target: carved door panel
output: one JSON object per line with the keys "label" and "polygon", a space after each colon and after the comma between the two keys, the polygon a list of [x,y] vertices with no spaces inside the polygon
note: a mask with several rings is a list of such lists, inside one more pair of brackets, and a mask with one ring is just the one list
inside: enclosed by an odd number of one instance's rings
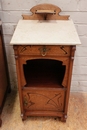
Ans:
{"label": "carved door panel", "polygon": [[63,112],[64,110],[64,105],[65,95],[65,91],[64,89],[50,88],[51,89],[45,88],[39,88],[37,91],[37,88],[30,88],[26,91],[27,90],[23,91],[23,101],[24,109],[27,110],[33,111],[31,110],[40,111],[46,110],[55,111],[53,110]]}

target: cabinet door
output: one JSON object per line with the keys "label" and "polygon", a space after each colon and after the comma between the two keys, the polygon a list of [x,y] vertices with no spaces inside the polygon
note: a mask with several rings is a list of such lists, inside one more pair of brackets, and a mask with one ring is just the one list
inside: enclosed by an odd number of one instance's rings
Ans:
{"label": "cabinet door", "polygon": [[66,91],[64,89],[50,88],[40,88],[36,89],[38,88],[31,89],[33,88],[28,88],[28,89],[27,91],[23,91],[23,100],[24,108],[25,110],[36,111],[34,110],[38,111],[42,111],[46,110],[62,112],[64,111],[64,107],[65,93]]}
{"label": "cabinet door", "polygon": [[1,107],[4,97],[6,91],[7,85],[6,72],[5,66],[5,62],[4,55],[2,42],[1,35],[0,36],[0,107]]}

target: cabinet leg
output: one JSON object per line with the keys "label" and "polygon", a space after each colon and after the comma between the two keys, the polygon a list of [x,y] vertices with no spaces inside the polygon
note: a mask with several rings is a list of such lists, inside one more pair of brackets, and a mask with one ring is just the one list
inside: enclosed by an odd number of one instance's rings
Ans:
{"label": "cabinet leg", "polygon": [[23,121],[27,119],[27,116],[26,116],[22,114],[21,113],[22,121]]}
{"label": "cabinet leg", "polygon": [[59,119],[63,122],[66,122],[67,116],[68,115],[64,115]]}
{"label": "cabinet leg", "polygon": [[1,117],[0,119],[0,128],[2,124],[2,122]]}

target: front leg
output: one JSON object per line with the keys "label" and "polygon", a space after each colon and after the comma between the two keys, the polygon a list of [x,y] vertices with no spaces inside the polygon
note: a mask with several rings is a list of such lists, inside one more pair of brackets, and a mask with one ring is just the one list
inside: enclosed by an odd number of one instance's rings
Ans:
{"label": "front leg", "polygon": [[67,116],[68,115],[64,115],[59,119],[63,122],[66,122]]}
{"label": "front leg", "polygon": [[22,121],[26,120],[27,116],[23,114],[21,114]]}

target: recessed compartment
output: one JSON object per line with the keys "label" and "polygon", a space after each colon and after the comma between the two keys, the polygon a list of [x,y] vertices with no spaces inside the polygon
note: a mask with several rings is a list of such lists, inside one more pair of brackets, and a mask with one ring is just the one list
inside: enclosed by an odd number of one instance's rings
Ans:
{"label": "recessed compartment", "polygon": [[42,88],[40,87],[53,88],[51,87],[56,88],[63,88],[62,83],[65,73],[66,67],[64,64],[63,66],[61,61],[60,61],[48,59],[35,59],[31,60],[28,60],[26,63],[28,64],[24,65],[23,64],[23,68],[26,81],[27,85],[26,83],[25,87],[38,87]]}

